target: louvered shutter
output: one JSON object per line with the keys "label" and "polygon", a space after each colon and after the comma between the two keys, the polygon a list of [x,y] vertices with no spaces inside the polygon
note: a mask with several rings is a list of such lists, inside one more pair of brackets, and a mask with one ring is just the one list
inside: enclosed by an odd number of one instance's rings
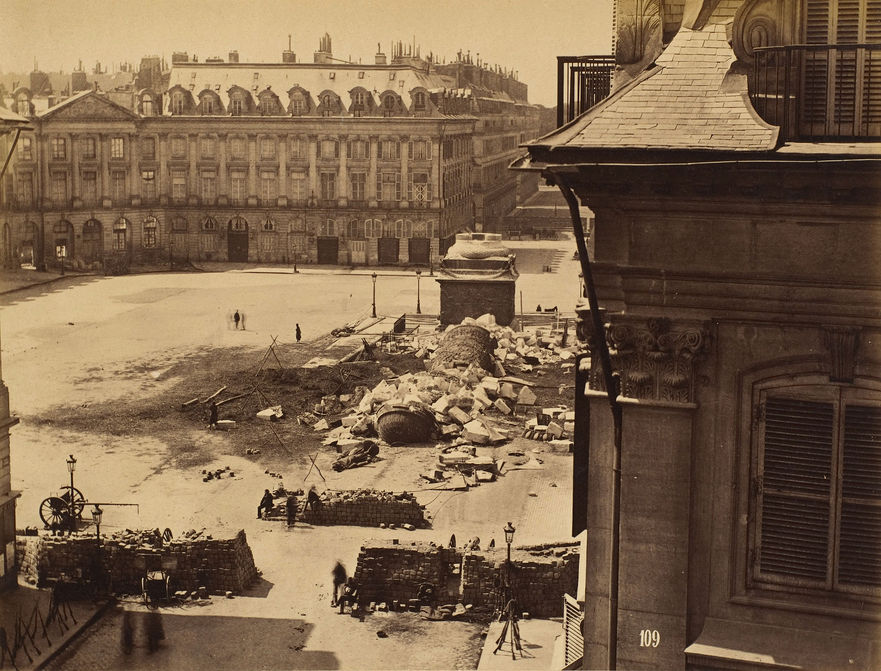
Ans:
{"label": "louvered shutter", "polygon": [[881,587],[881,408],[872,406],[848,405],[845,412],[841,516],[838,573],[839,583]]}
{"label": "louvered shutter", "polygon": [[[863,69],[862,112],[864,133],[875,138],[881,133],[881,51],[865,50],[864,55]],[[866,17],[862,42],[870,44],[881,44],[881,0],[867,0]]]}
{"label": "louvered shutter", "polygon": [[768,396],[765,401],[764,430],[760,480],[760,535],[758,558],[760,574],[782,578],[790,581],[826,584],[828,574],[831,480],[834,411],[832,403]]}

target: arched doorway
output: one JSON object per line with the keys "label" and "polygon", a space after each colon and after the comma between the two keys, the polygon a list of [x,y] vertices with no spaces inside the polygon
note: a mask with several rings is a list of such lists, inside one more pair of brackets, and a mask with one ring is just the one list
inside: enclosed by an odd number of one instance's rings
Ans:
{"label": "arched doorway", "polygon": [[227,236],[228,248],[227,252],[228,260],[232,262],[248,262],[248,223],[243,217],[237,216],[229,220]]}
{"label": "arched doorway", "polygon": [[378,261],[379,264],[397,264],[399,259],[399,246],[400,242],[398,237],[396,237],[395,224],[391,221],[384,221],[382,228],[382,237],[379,238],[377,243]]}
{"label": "arched doorway", "polygon": [[83,224],[81,254],[84,263],[90,264],[103,261],[103,227],[100,221],[94,219],[90,219]]}

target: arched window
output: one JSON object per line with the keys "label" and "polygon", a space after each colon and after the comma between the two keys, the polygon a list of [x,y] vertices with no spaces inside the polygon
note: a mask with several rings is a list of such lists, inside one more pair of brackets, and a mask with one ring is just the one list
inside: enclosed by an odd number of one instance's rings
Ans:
{"label": "arched window", "polygon": [[276,232],[276,225],[273,219],[268,217],[262,221],[262,230],[265,232]]}
{"label": "arched window", "polygon": [[396,99],[394,95],[388,93],[383,99],[383,107],[384,115],[387,116],[394,114],[396,107]]}
{"label": "arched window", "polygon": [[413,103],[415,111],[425,111],[426,107],[426,97],[424,92],[420,91],[413,94]]}
{"label": "arched window", "polygon": [[305,96],[302,92],[297,91],[292,94],[291,93],[289,109],[290,113],[294,116],[300,116],[306,114],[307,110],[307,102]]}
{"label": "arched window", "polygon": [[382,220],[376,219],[369,219],[365,221],[365,237],[370,238],[377,238],[382,237]]}
{"label": "arched window", "polygon": [[207,216],[202,220],[202,230],[207,231],[217,231],[217,222],[213,217]]}
{"label": "arched window", "polygon": [[158,222],[156,218],[151,216],[146,219],[143,224],[143,246],[146,248],[155,248],[157,245],[157,240]]}
{"label": "arched window", "polygon": [[319,232],[319,236],[326,237],[332,237],[336,236],[336,223],[334,219],[327,218],[320,225]]}
{"label": "arched window", "polygon": [[357,220],[350,220],[348,223],[347,237],[353,239],[362,239],[365,237],[364,222]]}
{"label": "arched window", "polygon": [[154,116],[154,105],[152,97],[150,94],[144,94],[141,100],[141,112],[142,116]]}
{"label": "arched window", "polygon": [[180,115],[184,113],[185,107],[185,94],[182,92],[176,92],[172,94],[171,101],[171,113],[174,115]]}

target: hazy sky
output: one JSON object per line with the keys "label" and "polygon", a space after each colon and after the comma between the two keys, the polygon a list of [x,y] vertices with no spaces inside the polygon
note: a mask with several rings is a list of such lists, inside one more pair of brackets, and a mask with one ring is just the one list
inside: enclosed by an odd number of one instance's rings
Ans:
{"label": "hazy sky", "polygon": [[555,104],[557,55],[607,54],[611,47],[611,0],[434,0],[157,0],[0,0],[0,72],[30,72],[36,59],[41,71],[74,70],[80,58],[88,71],[98,61],[110,68],[121,62],[138,63],[142,55],[157,54],[170,59],[172,51],[186,51],[202,60],[213,55],[226,58],[229,50],[238,50],[242,62],[279,62],[290,33],[298,62],[310,62],[324,32],[331,34],[334,56],[372,63],[378,41],[388,55],[391,41],[417,42],[424,57],[429,51],[451,60],[458,49],[480,55],[481,60],[519,71],[519,79],[529,86],[529,101],[551,106]]}

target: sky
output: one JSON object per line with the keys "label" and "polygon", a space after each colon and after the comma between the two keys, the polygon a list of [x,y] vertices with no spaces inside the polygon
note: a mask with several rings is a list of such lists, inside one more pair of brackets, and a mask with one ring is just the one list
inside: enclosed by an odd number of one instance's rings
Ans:
{"label": "sky", "polygon": [[298,62],[310,62],[324,32],[331,34],[334,56],[372,64],[378,43],[390,58],[390,43],[399,41],[418,44],[423,58],[430,52],[451,61],[458,50],[471,51],[472,58],[518,71],[518,79],[528,85],[530,102],[553,106],[556,101],[556,55],[608,54],[611,48],[611,0],[434,0],[139,0],[0,0],[0,72],[28,73],[36,62],[41,71],[72,71],[81,61],[88,72],[100,61],[109,71],[124,61],[137,65],[143,55],[164,55],[170,64],[173,51],[186,51],[200,60],[216,55],[225,59],[229,51],[238,50],[241,62],[279,62],[290,37]]}

